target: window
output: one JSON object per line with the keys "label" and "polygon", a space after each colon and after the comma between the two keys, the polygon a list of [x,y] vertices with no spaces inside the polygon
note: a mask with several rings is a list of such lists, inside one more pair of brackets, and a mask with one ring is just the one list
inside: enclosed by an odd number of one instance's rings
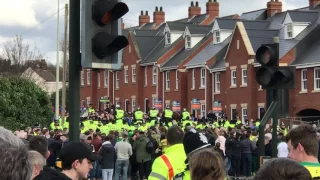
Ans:
{"label": "window", "polygon": [[242,69],[242,85],[247,85],[247,69]]}
{"label": "window", "polygon": [[240,42],[241,41],[237,40],[237,50],[241,49],[240,48]]}
{"label": "window", "polygon": [[242,122],[244,123],[247,118],[247,108],[242,108]]}
{"label": "window", "polygon": [[85,72],[81,71],[81,86],[84,86],[84,73]]}
{"label": "window", "polygon": [[170,71],[166,71],[166,90],[170,90]]}
{"label": "window", "polygon": [[136,99],[132,99],[132,112],[135,110],[136,106]]}
{"label": "window", "polygon": [[128,83],[128,69],[126,67],[124,70],[124,83]]}
{"label": "window", "polygon": [[206,73],[205,68],[201,68],[201,73],[200,71],[201,75],[201,80],[200,78],[201,82],[201,87],[205,87],[206,83],[206,81],[205,83],[206,79],[205,76],[206,78]]}
{"label": "window", "polygon": [[231,73],[231,86],[236,86],[236,70],[232,70]]}
{"label": "window", "polygon": [[231,108],[231,114],[232,120],[236,120],[237,118],[237,112],[236,108]]}
{"label": "window", "polygon": [[128,45],[128,50],[130,54],[131,52],[131,45]]}
{"label": "window", "polygon": [[261,120],[263,117],[265,112],[264,111],[264,107],[258,107],[258,118]]}
{"label": "window", "polygon": [[287,27],[287,36],[288,38],[292,38],[293,36],[293,28],[292,24],[288,24],[286,25]]}
{"label": "window", "polygon": [[195,89],[195,69],[193,69],[192,72],[192,89]]}
{"label": "window", "polygon": [[215,76],[215,92],[218,93],[220,92],[220,73],[216,73]]}
{"label": "window", "polygon": [[215,31],[215,41],[216,43],[220,43],[220,39],[221,41],[220,36],[220,31]]}
{"label": "window", "polygon": [[188,34],[186,37],[186,41],[185,48],[187,49],[191,49],[191,38]]}
{"label": "window", "polygon": [[98,87],[99,89],[101,84],[100,82],[101,80],[100,76],[100,72],[98,72],[97,75],[98,76],[97,79],[98,83],[97,81]]}
{"label": "window", "polygon": [[104,73],[104,87],[108,87],[109,81],[109,74],[108,70],[105,70]]}
{"label": "window", "polygon": [[90,97],[87,97],[86,100],[87,105],[88,107],[91,103]]}
{"label": "window", "polygon": [[178,76],[178,70],[176,70],[176,77],[175,86],[176,84],[175,89],[178,90],[179,81]]}
{"label": "window", "polygon": [[301,69],[301,91],[307,91],[307,69],[303,69],[302,71]]}
{"label": "window", "polygon": [[147,74],[147,67],[145,67],[145,73],[144,71],[145,77],[145,86],[147,86],[147,79],[148,81]]}
{"label": "window", "polygon": [[153,66],[152,82],[154,86],[157,82],[157,67],[155,66]]}
{"label": "window", "polygon": [[91,71],[89,70],[87,70],[87,85],[90,85],[91,83]]}
{"label": "window", "polygon": [[117,105],[120,105],[120,101],[118,100],[117,99],[115,104]]}
{"label": "window", "polygon": [[314,71],[314,90],[320,90],[320,68],[315,68]]}
{"label": "window", "polygon": [[134,67],[132,67],[132,81],[133,83],[136,82],[136,68]]}
{"label": "window", "polygon": [[116,89],[119,89],[119,71],[116,71]]}
{"label": "window", "polygon": [[166,34],[166,44],[169,45],[171,44],[171,35],[168,31]]}
{"label": "window", "polygon": [[201,104],[201,117],[206,117],[206,108],[205,104]]}

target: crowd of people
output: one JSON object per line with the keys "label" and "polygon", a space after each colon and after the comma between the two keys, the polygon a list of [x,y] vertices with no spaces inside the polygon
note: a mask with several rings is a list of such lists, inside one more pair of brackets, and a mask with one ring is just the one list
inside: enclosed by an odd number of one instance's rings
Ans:
{"label": "crowd of people", "polygon": [[[271,137],[271,129],[266,129],[265,144],[259,144],[258,137],[258,131],[259,121],[251,121],[243,124],[240,120],[230,121],[225,119],[217,120],[213,118],[201,119],[191,119],[189,114],[184,110],[180,116],[172,113],[168,107],[162,116],[158,114],[134,112],[131,116],[126,114],[118,105],[114,109],[98,112],[92,110],[89,116],[82,119],[80,127],[80,142],[69,142],[68,133],[68,119],[55,121],[49,128],[31,127],[26,129],[22,128],[13,133],[0,127],[0,148],[2,153],[0,157],[3,161],[1,168],[0,179],[7,180],[11,179],[20,180],[73,180],[88,179],[105,180],[120,179],[125,180],[129,179],[170,180],[210,180],[214,179],[218,180],[244,178],[262,180],[284,180],[289,179],[306,180],[320,178],[320,165],[318,160],[319,148],[319,133],[310,125],[301,125],[289,131],[284,127],[279,128],[278,137]],[[259,155],[256,148],[264,145],[266,156],[272,156],[271,146],[272,142],[277,142],[278,158],[272,159],[259,167]]]}

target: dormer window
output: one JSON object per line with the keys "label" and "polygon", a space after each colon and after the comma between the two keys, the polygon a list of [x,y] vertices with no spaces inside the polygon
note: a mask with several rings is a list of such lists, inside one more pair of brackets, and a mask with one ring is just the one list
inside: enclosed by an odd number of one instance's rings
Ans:
{"label": "dormer window", "polygon": [[170,45],[171,43],[171,33],[170,32],[166,32],[165,36],[166,40],[166,45]]}
{"label": "dormer window", "polygon": [[293,26],[291,23],[286,25],[287,33],[287,37],[289,38],[293,38]]}
{"label": "dormer window", "polygon": [[188,34],[185,39],[185,48],[187,49],[191,49],[191,38]]}
{"label": "dormer window", "polygon": [[214,31],[214,43],[220,43],[221,41],[220,35],[220,31]]}

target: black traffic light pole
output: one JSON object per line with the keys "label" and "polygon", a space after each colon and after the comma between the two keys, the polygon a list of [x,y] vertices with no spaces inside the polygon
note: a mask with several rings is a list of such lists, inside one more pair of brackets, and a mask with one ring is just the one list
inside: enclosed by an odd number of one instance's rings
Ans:
{"label": "black traffic light pole", "polygon": [[79,141],[80,135],[80,130],[79,126],[80,120],[80,110],[79,106],[80,102],[80,73],[81,69],[80,42],[80,0],[70,0],[70,18],[69,41],[69,54],[70,58],[69,67],[69,90],[70,94],[69,101],[69,118],[70,124],[69,139],[72,141]]}

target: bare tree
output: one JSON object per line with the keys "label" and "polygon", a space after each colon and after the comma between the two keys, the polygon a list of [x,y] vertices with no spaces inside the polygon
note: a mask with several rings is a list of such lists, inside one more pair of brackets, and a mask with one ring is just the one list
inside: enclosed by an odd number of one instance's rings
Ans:
{"label": "bare tree", "polygon": [[35,46],[31,47],[30,44],[26,43],[21,35],[17,35],[11,40],[7,40],[9,41],[4,42],[3,46],[3,50],[2,54],[3,58],[11,61],[13,65],[14,64],[18,64],[21,65],[25,63],[26,61],[31,60],[37,60],[42,59],[44,54],[40,52],[38,48]]}

